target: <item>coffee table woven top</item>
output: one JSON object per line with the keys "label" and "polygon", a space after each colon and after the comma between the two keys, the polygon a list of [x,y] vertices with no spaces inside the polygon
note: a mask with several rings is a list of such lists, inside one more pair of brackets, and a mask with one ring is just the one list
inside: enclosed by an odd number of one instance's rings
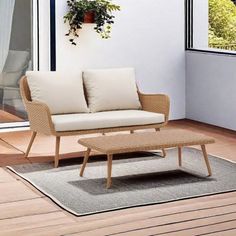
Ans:
{"label": "coffee table woven top", "polygon": [[213,143],[215,142],[214,139],[205,135],[189,131],[181,130],[165,130],[158,132],[143,132],[131,134],[121,134],[109,136],[102,136],[89,138],[85,138],[79,139],[78,143],[88,148],[101,152],[105,154],[114,154],[130,152],[141,151],[166,148],[177,147],[189,146],[196,145],[203,145]]}

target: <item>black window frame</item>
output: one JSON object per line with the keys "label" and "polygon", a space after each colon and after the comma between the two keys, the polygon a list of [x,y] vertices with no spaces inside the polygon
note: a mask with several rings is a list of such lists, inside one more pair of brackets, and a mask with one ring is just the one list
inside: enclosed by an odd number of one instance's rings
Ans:
{"label": "black window frame", "polygon": [[54,0],[50,0],[50,70],[52,71],[56,71],[56,1]]}
{"label": "black window frame", "polygon": [[201,49],[193,48],[193,41],[194,29],[193,25],[194,19],[193,14],[194,16],[193,1],[195,0],[185,0],[185,50],[187,51],[200,52],[212,54],[220,54],[225,55],[236,56],[236,51],[220,51],[213,48],[210,49],[212,50]]}

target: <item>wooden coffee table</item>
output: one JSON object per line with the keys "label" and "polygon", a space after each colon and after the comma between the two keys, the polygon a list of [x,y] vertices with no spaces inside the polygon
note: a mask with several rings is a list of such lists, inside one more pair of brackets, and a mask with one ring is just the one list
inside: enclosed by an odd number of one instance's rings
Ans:
{"label": "wooden coffee table", "polygon": [[120,134],[112,136],[104,136],[88,138],[83,138],[78,141],[78,143],[88,148],[87,149],[81,169],[80,176],[83,176],[84,170],[88,161],[91,150],[95,150],[107,155],[107,188],[110,188],[112,183],[111,175],[112,171],[112,164],[113,154],[127,153],[139,151],[145,151],[157,149],[161,149],[177,147],[178,149],[178,158],[179,166],[182,166],[182,147],[196,145],[200,145],[202,150],[204,159],[206,164],[209,176],[213,175],[212,174],[205,145],[210,144],[215,142],[213,138],[197,133],[189,131],[181,130],[164,130],[166,131],[154,132],[150,132],[127,134]]}

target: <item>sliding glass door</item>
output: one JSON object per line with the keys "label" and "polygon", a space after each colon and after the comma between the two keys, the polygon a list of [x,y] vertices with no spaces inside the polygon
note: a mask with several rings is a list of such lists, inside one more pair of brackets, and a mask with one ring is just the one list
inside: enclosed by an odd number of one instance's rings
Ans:
{"label": "sliding glass door", "polygon": [[33,70],[35,62],[33,62],[34,54],[35,50],[33,49],[34,45],[33,34],[35,38],[35,34],[33,29],[33,25],[34,0],[0,0],[0,128],[5,128],[10,127],[27,125],[27,115],[24,108],[20,94],[19,87],[19,79],[25,74],[27,70]]}

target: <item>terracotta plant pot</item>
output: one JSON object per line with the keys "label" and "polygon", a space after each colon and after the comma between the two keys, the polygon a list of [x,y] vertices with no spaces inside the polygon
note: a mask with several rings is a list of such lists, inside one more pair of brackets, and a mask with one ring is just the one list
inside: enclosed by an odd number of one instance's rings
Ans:
{"label": "terracotta plant pot", "polygon": [[84,16],[84,23],[94,23],[95,21],[95,16],[94,12],[90,11],[91,12],[86,12]]}

